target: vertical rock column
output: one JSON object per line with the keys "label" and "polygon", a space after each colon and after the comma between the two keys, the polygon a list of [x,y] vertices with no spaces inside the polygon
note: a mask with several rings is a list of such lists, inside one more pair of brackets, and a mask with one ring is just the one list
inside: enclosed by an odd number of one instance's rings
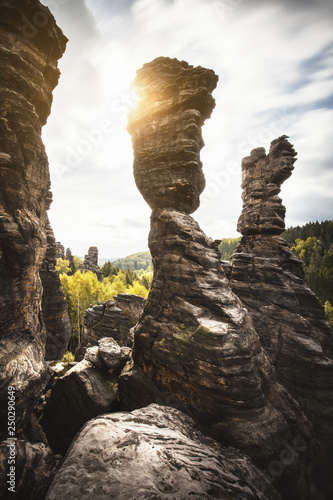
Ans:
{"label": "vertical rock column", "polygon": [[8,384],[16,387],[16,399],[17,431],[23,428],[39,395],[47,374],[44,359],[46,332],[41,313],[42,287],[39,273],[45,254],[47,243],[47,211],[51,201],[48,162],[41,136],[41,128],[46,122],[52,104],[52,90],[57,84],[60,73],[57,67],[57,62],[64,52],[67,40],[57,26],[49,10],[35,0],[15,2],[3,0],[0,6],[0,100],[1,104],[0,123],[0,374],[1,430],[7,431],[3,422],[6,412]]}
{"label": "vertical rock column", "polygon": [[67,261],[68,259],[70,270],[70,271],[68,274],[70,275],[75,273],[75,267],[74,258],[70,249],[71,248],[67,248],[66,250],[66,254],[65,257]]}
{"label": "vertical rock column", "polygon": [[79,270],[84,272],[85,271],[91,271],[95,273],[99,281],[102,281],[103,277],[103,276],[98,265],[98,248],[94,246],[93,247],[89,247],[87,256],[85,254],[84,262],[79,266]]}
{"label": "vertical rock column", "polygon": [[[318,443],[316,462],[319,466],[314,474],[321,486],[331,483],[329,497],[333,494],[332,468],[333,456],[333,333],[325,317],[322,303],[306,285],[301,261],[296,258],[280,235],[285,227],[285,209],[279,196],[281,184],[292,174],[296,153],[285,135],[271,142],[269,154],[262,148],[255,149],[242,162],[243,209],[238,224],[238,230],[243,236],[232,257],[230,286],[249,310],[262,344],[274,364],[278,379],[300,403],[306,415],[313,424]],[[331,469],[324,478],[322,473],[328,464]]]}
{"label": "vertical rock column", "polygon": [[43,287],[42,304],[43,318],[46,328],[47,337],[45,349],[45,360],[58,360],[62,358],[66,351],[71,332],[71,328],[68,316],[67,304],[64,293],[62,289],[58,271],[56,270],[57,250],[53,230],[48,222],[47,233],[47,247],[45,257],[40,271],[40,275]]}
{"label": "vertical rock column", "polygon": [[212,240],[207,237],[189,214],[199,206],[199,196],[205,185],[199,153],[203,145],[201,127],[215,105],[211,93],[217,84],[217,76],[210,70],[200,67],[195,68],[182,61],[166,58],[158,58],[138,71],[135,82],[140,96],[138,106],[129,119],[128,129],[132,136],[134,155],[134,174],[136,183],[144,198],[152,209],[149,245],[153,259],[154,277],[147,303],[135,329],[134,364],[122,377],[122,392],[123,404],[130,408],[158,400],[175,405],[194,417],[203,429],[224,443],[236,446],[245,451],[258,462],[265,463],[281,449],[282,441],[307,432],[305,419],[287,392],[275,382],[273,369],[261,346],[249,316],[238,299],[231,290],[220,263],[219,253]]}

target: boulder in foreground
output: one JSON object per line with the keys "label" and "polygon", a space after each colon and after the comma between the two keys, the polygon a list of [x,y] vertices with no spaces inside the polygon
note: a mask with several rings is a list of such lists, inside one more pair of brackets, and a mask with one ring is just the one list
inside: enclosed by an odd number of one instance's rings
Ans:
{"label": "boulder in foreground", "polygon": [[119,500],[206,499],[258,499],[280,500],[280,496],[265,477],[254,465],[249,458],[232,448],[223,448],[217,443],[194,429],[192,419],[175,409],[154,404],[129,413],[117,413],[101,416],[87,423],[73,443],[47,495],[45,500],[55,500],[63,497],[65,491],[67,498],[85,500],[94,498]]}

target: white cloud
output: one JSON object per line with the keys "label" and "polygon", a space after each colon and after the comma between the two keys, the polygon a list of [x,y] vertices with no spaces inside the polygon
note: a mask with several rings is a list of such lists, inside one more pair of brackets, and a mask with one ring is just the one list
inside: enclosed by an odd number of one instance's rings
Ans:
{"label": "white cloud", "polygon": [[331,23],[324,9],[311,4],[306,8],[293,9],[288,3],[271,3],[243,2],[221,15],[222,0],[140,0],[123,2],[87,1],[88,10],[83,1],[76,0],[71,7],[63,5],[57,16],[58,23],[70,39],[67,52],[61,63],[62,76],[55,92],[52,113],[43,135],[50,160],[54,201],[50,214],[57,238],[82,256],[90,245],[98,245],[101,256],[125,255],[146,248],[149,224],[149,209],[136,188],[132,173],[132,152],[130,138],[126,130],[126,112],[135,100],[128,87],[138,67],[160,55],[186,59],[190,64],[210,67],[221,77],[214,95],[217,105],[202,131],[206,145],[202,152],[207,187],[201,208],[193,215],[211,237],[236,236],[236,224],[241,210],[240,171],[241,158],[258,146],[269,148],[270,141],[286,132],[300,155],[294,173],[283,189],[284,200],[288,210],[287,223],[301,221],[303,212],[310,216],[311,197],[322,197],[323,203],[313,211],[317,218],[325,218],[329,212],[329,197],[333,181],[328,172],[331,160],[332,110],[317,103],[332,96],[332,45]]}

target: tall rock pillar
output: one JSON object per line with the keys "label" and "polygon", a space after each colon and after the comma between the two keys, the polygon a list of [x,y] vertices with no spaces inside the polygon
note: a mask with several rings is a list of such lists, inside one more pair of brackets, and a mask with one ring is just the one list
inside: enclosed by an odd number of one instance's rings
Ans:
{"label": "tall rock pillar", "polygon": [[52,104],[52,91],[57,84],[60,74],[57,64],[65,49],[67,39],[57,26],[51,12],[37,0],[23,0],[19,2],[3,0],[0,5],[0,100],[1,104],[0,123],[0,376],[1,428],[7,437],[6,427],[2,419],[6,417],[7,386],[16,387],[16,401],[17,431],[22,430],[41,391],[47,375],[44,359],[46,332],[42,316],[42,286],[39,272],[46,252],[48,220],[47,213],[51,200],[48,162],[41,136],[41,128],[46,122]]}
{"label": "tall rock pillar", "polygon": [[207,237],[190,214],[199,206],[199,196],[205,184],[199,154],[203,145],[201,127],[215,105],[211,94],[217,83],[217,76],[210,70],[167,58],[158,58],[138,71],[135,83],[140,97],[138,106],[129,119],[128,129],[132,136],[134,155],[134,175],[137,186],[152,210],[149,244],[154,266],[154,277],[147,303],[136,327],[133,355],[134,363],[122,377],[123,403],[129,407],[140,406],[152,400],[175,405],[195,418],[201,428],[224,443],[239,447],[260,463],[266,463],[278,453],[286,436],[304,441],[307,430],[306,420],[291,397],[275,380],[272,365],[262,349],[250,318],[240,301],[233,293],[221,266],[219,253],[213,241]]}
{"label": "tall rock pillar", "polygon": [[291,174],[295,160],[296,153],[285,135],[272,142],[268,155],[263,148],[254,149],[249,156],[243,159],[242,168],[243,210],[238,222],[238,229],[243,235],[231,259],[230,286],[246,306],[251,316],[262,345],[274,365],[278,380],[300,404],[304,412],[313,425],[315,440],[313,477],[322,489],[328,488],[327,499],[333,495],[333,333],[324,314],[323,305],[305,283],[302,264],[289,249],[286,242],[280,235],[285,227],[285,209],[278,195],[282,184]]}

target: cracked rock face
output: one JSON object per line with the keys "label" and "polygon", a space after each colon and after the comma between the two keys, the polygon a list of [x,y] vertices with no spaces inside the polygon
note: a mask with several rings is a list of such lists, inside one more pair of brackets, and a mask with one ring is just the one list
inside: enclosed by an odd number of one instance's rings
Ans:
{"label": "cracked rock face", "polygon": [[[133,363],[124,370],[120,380],[121,400],[125,407],[134,408],[153,401],[169,402],[193,417],[204,431],[226,444],[238,447],[262,465],[267,464],[277,456],[284,440],[296,436],[304,442],[311,440],[307,421],[298,405],[283,387],[276,383],[274,370],[262,347],[249,315],[230,287],[221,265],[219,253],[213,241],[207,237],[189,214],[198,204],[202,185],[202,170],[197,177],[202,133],[190,136],[197,158],[194,169],[182,169],[181,165],[187,164],[188,143],[174,133],[174,125],[180,116],[185,120],[181,129],[187,130],[186,119],[192,127],[192,117],[197,115],[197,125],[201,125],[210,113],[199,98],[186,100],[186,112],[179,108],[183,90],[197,88],[200,96],[204,95],[206,104],[213,102],[207,95],[213,88],[207,85],[202,91],[203,82],[212,80],[211,72],[201,68],[181,71],[170,90],[170,75],[184,64],[160,57],[137,72],[137,80],[141,98],[134,118],[130,118],[129,129],[133,136],[134,173],[139,189],[152,208],[149,244],[154,266],[154,277],[147,303],[136,327],[133,354]],[[173,180],[179,173],[183,184],[192,188],[185,193],[177,190]],[[162,148],[170,152],[167,163],[157,161]],[[301,470],[304,457],[299,457]],[[164,126],[167,118],[171,128]],[[159,192],[158,202],[153,198]],[[179,155],[172,155],[175,149]]]}
{"label": "cracked rock face", "polygon": [[50,376],[45,360],[45,353],[52,344],[52,355],[61,355],[68,333],[68,320],[58,275],[54,267],[52,234],[47,215],[52,198],[47,158],[41,138],[41,127],[45,124],[51,108],[53,89],[57,84],[60,73],[56,63],[64,52],[67,40],[56,24],[51,12],[37,0],[24,0],[17,2],[2,0],[0,6],[0,251],[0,439],[8,438],[7,422],[8,410],[8,386],[15,386],[15,438],[15,458],[16,480],[15,494],[8,491],[9,453],[8,442],[4,441],[0,444],[0,473],[1,479],[0,498],[12,498],[39,499],[44,497],[59,464],[59,457],[55,457],[52,450],[39,441],[43,439],[33,411]]}
{"label": "cracked rock face", "polygon": [[70,498],[85,500],[93,498],[111,498],[115,500],[178,499],[234,499],[239,498],[268,500],[277,500],[281,498],[266,478],[253,464],[249,458],[232,448],[224,449],[214,441],[194,429],[192,420],[174,408],[151,405],[150,406],[130,413],[117,413],[101,416],[87,423],[73,443],[46,496],[46,500],[54,500],[60,498],[64,490]]}

